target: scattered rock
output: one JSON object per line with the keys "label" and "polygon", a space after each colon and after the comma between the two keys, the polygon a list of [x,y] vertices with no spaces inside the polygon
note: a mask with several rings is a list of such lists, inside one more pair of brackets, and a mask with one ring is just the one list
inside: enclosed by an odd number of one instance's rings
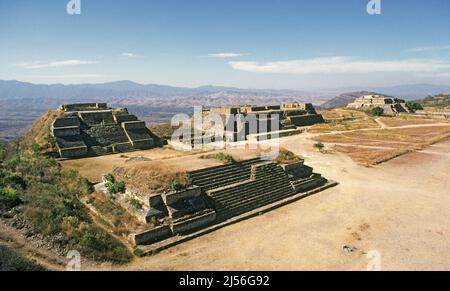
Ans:
{"label": "scattered rock", "polygon": [[343,251],[347,253],[352,253],[356,251],[358,249],[355,247],[350,245],[346,245],[343,247]]}

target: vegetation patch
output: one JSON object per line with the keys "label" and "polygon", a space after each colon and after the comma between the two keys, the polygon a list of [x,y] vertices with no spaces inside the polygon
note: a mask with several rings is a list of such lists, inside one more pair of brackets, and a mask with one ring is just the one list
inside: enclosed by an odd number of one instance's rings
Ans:
{"label": "vegetation patch", "polygon": [[282,164],[294,164],[302,161],[302,158],[296,155],[292,152],[285,149],[280,149],[279,155],[278,156],[276,160],[277,163]]}
{"label": "vegetation patch", "polygon": [[310,133],[326,133],[336,131],[345,131],[354,130],[375,128],[379,128],[379,125],[375,122],[374,118],[370,116],[366,113],[362,111],[353,110],[347,109],[334,109],[320,112],[323,116],[325,120],[325,123],[317,124],[312,126],[309,130]]}
{"label": "vegetation patch", "polygon": [[38,264],[36,262],[23,257],[20,253],[5,246],[0,245],[0,271],[2,272],[7,271],[5,272],[14,271],[27,271],[25,272],[32,271],[30,272],[39,271],[46,271],[46,269]]}
{"label": "vegetation patch", "polygon": [[54,159],[40,155],[19,152],[15,146],[6,146],[2,145],[0,167],[0,187],[3,201],[0,210],[9,211],[19,203],[23,206],[18,210],[20,215],[32,229],[34,233],[44,236],[65,248],[79,250],[85,258],[97,261],[107,261],[115,263],[122,263],[129,262],[132,256],[125,246],[94,224],[87,210],[81,202],[80,198],[88,195],[91,191],[91,186],[89,182],[75,171],[63,171]]}
{"label": "vegetation patch", "polygon": [[111,174],[109,174],[104,177],[106,182],[105,185],[106,188],[109,194],[112,195],[116,194],[123,193],[126,191],[126,186],[125,182],[121,181],[117,181],[113,175]]}
{"label": "vegetation patch", "polygon": [[177,173],[171,182],[168,188],[169,188],[170,191],[181,191],[186,189],[192,186],[192,181],[188,173]]}
{"label": "vegetation patch", "polygon": [[237,162],[235,160],[231,155],[227,154],[220,152],[222,153],[218,153],[215,155],[215,159],[220,161],[226,164],[232,164]]}
{"label": "vegetation patch", "polygon": [[368,110],[368,114],[372,116],[382,116],[384,113],[384,109],[380,107],[375,107],[373,108],[372,108]]}

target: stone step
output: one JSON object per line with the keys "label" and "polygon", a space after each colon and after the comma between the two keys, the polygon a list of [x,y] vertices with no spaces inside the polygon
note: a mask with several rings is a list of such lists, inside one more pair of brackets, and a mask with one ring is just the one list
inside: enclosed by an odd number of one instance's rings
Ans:
{"label": "stone step", "polygon": [[[219,202],[225,202],[235,198],[239,199],[241,197],[247,196],[254,192],[264,193],[269,189],[274,189],[278,187],[283,187],[288,186],[292,188],[288,181],[282,180],[273,180],[269,181],[263,181],[259,183],[248,183],[251,184],[247,187],[240,187],[228,189],[224,192],[220,192],[213,196],[214,199]],[[270,183],[270,187],[268,189],[268,183]]]}
{"label": "stone step", "polygon": [[245,177],[239,176],[234,176],[229,178],[231,179],[217,179],[212,181],[200,183],[199,182],[194,180],[193,183],[194,184],[201,187],[205,190],[210,190],[215,189],[229,185],[230,185],[245,181],[250,179],[250,175],[249,175]]}
{"label": "stone step", "polygon": [[261,158],[257,158],[253,159],[247,160],[242,161],[232,164],[208,168],[190,172],[191,177],[199,176],[203,176],[209,173],[214,172],[221,171],[228,168],[233,168],[247,166],[255,164],[261,162]]}
{"label": "stone step", "polygon": [[285,188],[281,188],[276,190],[274,188],[272,191],[265,193],[258,193],[252,196],[248,197],[243,197],[243,199],[231,201],[224,203],[220,202],[216,207],[216,211],[236,209],[240,208],[246,205],[252,205],[256,208],[260,207],[259,206],[261,201],[264,201],[268,199],[277,200],[286,196],[295,195],[295,192]]}
{"label": "stone step", "polygon": [[234,208],[220,208],[216,209],[217,214],[217,218],[219,221],[228,219],[232,217],[237,216],[242,214],[253,210],[270,204],[284,199],[294,195],[296,194],[286,193],[285,195],[281,195],[271,196],[260,200],[256,202],[258,203],[250,203]]}
{"label": "stone step", "polygon": [[245,175],[248,176],[250,175],[250,168],[246,169],[241,169],[237,170],[220,172],[216,173],[213,176],[212,174],[208,176],[204,177],[194,177],[190,176],[193,181],[199,183],[204,183],[211,180],[218,179],[222,179],[233,176]]}

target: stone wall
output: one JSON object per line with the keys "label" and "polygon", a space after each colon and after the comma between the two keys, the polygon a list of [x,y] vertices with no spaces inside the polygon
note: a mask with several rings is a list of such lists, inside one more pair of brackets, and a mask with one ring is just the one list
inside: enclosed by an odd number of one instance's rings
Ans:
{"label": "stone wall", "polygon": [[121,153],[136,150],[145,150],[157,146],[153,135],[150,130],[146,127],[145,122],[139,121],[137,117],[128,113],[127,108],[108,108],[107,103],[83,103],[81,104],[74,104],[62,105],[60,108],[65,111],[61,116],[54,121],[52,128],[52,133],[56,140],[57,146],[60,151],[60,156],[64,158],[73,158],[84,157],[88,155],[102,155],[112,153]]}

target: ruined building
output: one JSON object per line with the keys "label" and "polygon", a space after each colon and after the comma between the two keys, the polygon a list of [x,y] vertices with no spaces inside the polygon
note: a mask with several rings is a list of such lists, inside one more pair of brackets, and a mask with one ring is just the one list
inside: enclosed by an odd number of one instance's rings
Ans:
{"label": "ruined building", "polygon": [[352,103],[348,104],[347,108],[358,109],[368,109],[378,107],[382,108],[384,110],[384,114],[389,115],[395,115],[401,113],[410,113],[406,105],[406,101],[401,99],[379,95],[366,95],[358,98]]}
{"label": "ruined building", "polygon": [[104,103],[89,103],[85,104],[78,104],[62,105],[59,109],[63,112],[54,122],[51,130],[56,142],[56,146],[61,158],[76,158],[90,156],[127,152],[135,150],[140,150],[149,149],[158,145],[160,141],[156,136],[152,134],[143,121],[139,121],[137,117],[128,113],[128,110],[124,108],[110,108]]}
{"label": "ruined building", "polygon": [[313,172],[312,168],[305,165],[301,159],[292,163],[284,164],[273,161],[266,161],[256,158],[226,165],[199,170],[189,173],[193,185],[188,189],[170,193],[146,195],[141,195],[129,189],[126,194],[136,199],[140,199],[144,205],[143,215],[142,219],[149,223],[159,222],[155,228],[134,235],[134,241],[136,245],[150,245],[168,238],[191,233],[195,231],[207,231],[208,227],[228,222],[234,219],[240,219],[284,205],[336,185],[334,181],[329,181],[319,174]]}
{"label": "ruined building", "polygon": [[[257,140],[261,138],[270,139],[272,134],[276,133],[280,137],[300,133],[299,127],[308,126],[324,122],[323,117],[317,113],[313,105],[308,103],[290,103],[276,106],[252,106],[248,105],[236,107],[229,107],[211,108],[208,112],[213,114],[217,114],[221,116],[226,127],[225,138],[229,141],[239,141],[253,139]],[[253,121],[257,125],[252,128],[251,124]]]}

